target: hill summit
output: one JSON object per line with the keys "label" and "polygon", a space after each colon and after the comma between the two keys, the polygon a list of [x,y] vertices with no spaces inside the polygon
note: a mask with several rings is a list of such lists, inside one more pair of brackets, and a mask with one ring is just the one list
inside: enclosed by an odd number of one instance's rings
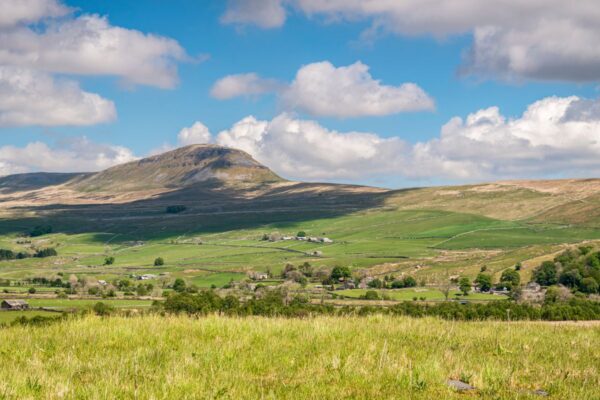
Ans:
{"label": "hill summit", "polygon": [[244,151],[226,147],[214,145],[203,144],[186,146],[174,150],[116,166],[94,174],[84,176],[71,182],[70,186],[83,191],[122,191],[143,190],[159,188],[179,188],[201,183],[212,182],[228,185],[256,185],[284,181],[268,168],[261,164]]}

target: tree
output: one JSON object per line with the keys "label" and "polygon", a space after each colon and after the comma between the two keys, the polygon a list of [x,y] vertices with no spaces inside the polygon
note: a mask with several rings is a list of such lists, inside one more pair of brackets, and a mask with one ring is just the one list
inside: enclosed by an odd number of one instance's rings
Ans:
{"label": "tree", "polygon": [[581,291],[585,293],[597,293],[599,290],[599,285],[597,281],[592,277],[588,277],[581,280],[580,287]]}
{"label": "tree", "polygon": [[468,295],[468,294],[471,290],[471,281],[466,277],[462,277],[459,281],[459,287],[462,293],[466,296]]}
{"label": "tree", "polygon": [[415,278],[411,276],[406,276],[408,277],[403,278],[404,287],[413,287],[417,286],[417,282]]}
{"label": "tree", "polygon": [[522,268],[522,264],[521,262],[517,262],[515,266],[515,270],[518,271],[520,271]]}
{"label": "tree", "polygon": [[491,275],[482,273],[479,273],[474,281],[478,284],[479,288],[482,292],[487,292],[491,289],[492,285],[492,279]]}
{"label": "tree", "polygon": [[334,267],[331,273],[331,279],[335,281],[339,281],[341,278],[345,279],[351,277],[351,272],[348,266],[340,267],[342,266],[337,266],[335,267]]}
{"label": "tree", "polygon": [[36,292],[36,289],[33,287],[32,287],[28,289],[28,293],[33,294],[37,293]]}
{"label": "tree", "polygon": [[116,259],[112,256],[107,256],[104,261],[104,265],[110,265],[114,264],[115,260]]}
{"label": "tree", "polygon": [[164,265],[164,259],[161,257],[157,257],[154,261],[154,266],[160,266]]}
{"label": "tree", "polygon": [[511,288],[519,286],[520,282],[520,276],[518,272],[516,270],[512,269],[508,269],[503,271],[500,279],[500,283],[506,286]]}
{"label": "tree", "polygon": [[564,285],[571,288],[575,287],[579,285],[582,279],[582,277],[580,273],[577,269],[571,269],[573,270],[566,271],[560,274],[559,278],[559,282]]}
{"label": "tree", "polygon": [[558,282],[557,273],[557,269],[555,263],[551,261],[545,261],[533,271],[533,277],[534,281],[543,286],[549,286],[554,285]]}
{"label": "tree", "polygon": [[180,278],[177,278],[174,282],[172,286],[173,290],[177,292],[184,292],[186,288],[186,284],[184,280]]}
{"label": "tree", "polygon": [[306,237],[306,232],[304,231],[300,231],[295,235],[298,237]]}

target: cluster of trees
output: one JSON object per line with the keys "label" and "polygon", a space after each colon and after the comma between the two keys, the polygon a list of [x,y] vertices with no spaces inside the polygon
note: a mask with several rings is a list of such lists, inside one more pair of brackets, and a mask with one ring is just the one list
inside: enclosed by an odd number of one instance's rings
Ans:
{"label": "cluster of trees", "polygon": [[39,225],[41,226],[36,226],[29,232],[29,236],[32,237],[36,237],[41,236],[52,233],[53,229],[52,226],[48,225]]}
{"label": "cluster of trees", "polygon": [[583,246],[576,249],[568,249],[557,256],[551,261],[545,261],[533,271],[533,280],[543,286],[550,286],[560,284],[573,290],[588,294],[600,293],[600,252],[592,252],[590,247]]}
{"label": "cluster of trees", "polygon": [[411,276],[407,276],[399,279],[396,279],[393,275],[391,276],[386,275],[383,279],[376,278],[370,281],[367,285],[371,288],[383,288],[381,289],[390,288],[397,289],[402,288],[406,288],[413,287],[417,286],[417,282],[415,278]]}
{"label": "cluster of trees", "polygon": [[166,207],[166,213],[175,214],[180,213],[186,210],[187,208],[186,206],[182,205],[171,205]]}
{"label": "cluster of trees", "polygon": [[40,249],[35,252],[34,257],[41,258],[49,257],[53,256],[57,256],[57,251],[53,248],[43,248],[45,249]]}
{"label": "cluster of trees", "polygon": [[587,320],[600,319],[600,303],[583,299],[573,299],[567,302],[548,303],[540,307],[505,301],[461,304],[457,302],[444,302],[433,305],[413,302],[404,302],[389,308],[371,307],[356,307],[346,306],[341,308],[320,304],[312,304],[304,297],[298,296],[291,299],[284,292],[277,290],[266,290],[243,302],[233,295],[221,297],[213,290],[204,290],[195,294],[189,293],[173,293],[163,302],[155,302],[155,307],[171,313],[205,314],[216,313],[243,316],[247,315],[301,317],[320,314],[337,315],[357,314],[361,315],[378,313],[416,317],[434,316],[452,320]]}
{"label": "cluster of trees", "polygon": [[285,266],[280,276],[284,279],[292,280],[304,286],[308,283],[309,279],[313,278],[314,274],[314,270],[310,263],[306,262],[300,265],[296,266],[289,263]]}
{"label": "cluster of trees", "polygon": [[6,260],[23,259],[30,257],[31,256],[27,253],[23,252],[18,252],[16,253],[11,250],[7,249],[0,249],[0,261]]}

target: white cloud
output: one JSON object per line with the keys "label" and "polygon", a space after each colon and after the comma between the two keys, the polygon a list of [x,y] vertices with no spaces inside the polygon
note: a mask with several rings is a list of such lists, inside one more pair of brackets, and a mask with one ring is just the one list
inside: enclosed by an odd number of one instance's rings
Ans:
{"label": "white cloud", "polygon": [[12,146],[8,145],[0,147],[0,175],[6,175],[15,173],[34,172],[42,171],[47,172],[84,172],[101,170],[122,163],[137,159],[129,149],[119,146],[95,143],[84,137],[78,137],[64,140],[52,147],[42,142],[32,142],[23,147]]}
{"label": "white cloud", "polygon": [[75,19],[47,25],[45,30],[40,32],[24,25],[10,30],[0,31],[0,63],[31,68],[48,72],[84,75],[109,75],[121,77],[126,83],[141,84],[166,88],[174,87],[178,80],[176,62],[187,57],[184,51],[175,40],[110,25],[106,18],[93,15],[85,15]]}
{"label": "white cloud", "polygon": [[442,127],[441,136],[437,139],[414,145],[413,159],[417,167],[412,176],[443,176],[460,179],[523,178],[577,175],[588,176],[600,173],[600,100],[586,100],[573,96],[564,98],[549,97],[531,104],[520,118],[508,118],[502,115],[496,106],[470,114],[465,120],[455,117]]}
{"label": "white cloud", "polygon": [[227,76],[216,82],[211,92],[214,97],[221,99],[227,99],[239,96],[256,96],[270,92],[277,92],[284,107],[289,110],[296,109],[315,116],[331,116],[341,118],[388,115],[403,112],[429,110],[434,109],[434,102],[420,87],[413,83],[405,83],[399,86],[387,86],[371,77],[368,66],[360,62],[348,66],[336,67],[327,61],[305,65],[299,69],[293,82],[287,85],[272,79],[264,79],[253,73]]}
{"label": "white cloud", "polygon": [[178,135],[178,141],[180,145],[200,144],[209,143],[211,140],[211,134],[208,128],[202,123],[198,121],[194,123],[191,127],[182,128]]}
{"label": "white cloud", "polygon": [[11,27],[21,23],[31,23],[36,22],[44,18],[59,17],[66,15],[71,11],[56,0],[2,0],[0,3],[0,28]]}
{"label": "white cloud", "polygon": [[314,121],[298,120],[287,114],[282,114],[270,121],[259,121],[252,117],[248,117],[237,123],[230,129],[219,133],[216,140],[218,144],[241,149],[251,154],[258,160],[284,176],[299,179],[358,179],[368,175],[375,175],[387,172],[397,167],[398,156],[405,151],[405,145],[399,138],[385,139],[373,134],[356,132],[342,133],[326,129]]}
{"label": "white cloud", "polygon": [[56,80],[47,74],[25,69],[0,66],[0,127],[11,126],[39,125],[44,126],[71,125],[90,125],[114,120],[116,116],[114,103],[95,94],[82,91],[76,82],[69,80]]}
{"label": "white cloud", "polygon": [[242,96],[253,97],[278,90],[282,87],[281,83],[274,79],[268,79],[262,78],[255,73],[246,73],[244,74],[229,75],[218,80],[213,86],[211,90],[211,95],[217,99],[224,100]]}
{"label": "white cloud", "polygon": [[233,24],[242,25],[251,24],[256,25],[262,28],[274,28],[282,26],[284,24],[286,17],[285,9],[279,0],[228,0],[227,10],[221,18],[221,22],[227,24]]}
{"label": "white cloud", "polygon": [[531,104],[519,118],[510,118],[502,115],[497,107],[476,111],[465,118],[455,117],[443,126],[439,137],[426,141],[410,144],[397,137],[385,138],[372,133],[358,132],[339,132],[327,129],[313,121],[296,119],[288,114],[282,114],[270,121],[261,121],[249,116],[234,125],[231,129],[220,132],[215,140],[218,144],[243,149],[284,177],[302,180],[351,180],[357,182],[374,177],[389,180],[408,178],[418,180],[443,178],[458,182],[518,178],[543,178],[577,176],[597,176],[600,172],[600,100],[587,100],[573,96],[564,98],[548,97]]}
{"label": "white cloud", "polygon": [[373,79],[369,72],[369,67],[361,62],[357,62],[351,65],[337,68],[328,61],[310,64],[302,67],[298,72],[295,79],[282,96],[285,103],[288,107],[297,108],[315,116],[353,117],[368,116],[379,116],[411,111],[430,110],[434,109],[434,102],[420,87],[413,83],[405,83],[397,87],[383,85],[377,80]]}
{"label": "white cloud", "polygon": [[[571,2],[567,8],[563,0],[404,0],[400,1],[380,0],[280,0],[274,7],[282,7],[286,4],[308,16],[321,16],[330,21],[343,20],[347,21],[370,20],[373,26],[366,33],[381,31],[407,36],[426,35],[442,38],[452,35],[473,34],[473,45],[463,67],[464,72],[493,76],[509,79],[522,78],[574,81],[600,81],[600,48],[595,43],[600,34],[600,3],[596,0],[582,0]],[[251,24],[260,12],[249,7],[238,11],[239,18]],[[266,29],[272,26],[258,24]]]}

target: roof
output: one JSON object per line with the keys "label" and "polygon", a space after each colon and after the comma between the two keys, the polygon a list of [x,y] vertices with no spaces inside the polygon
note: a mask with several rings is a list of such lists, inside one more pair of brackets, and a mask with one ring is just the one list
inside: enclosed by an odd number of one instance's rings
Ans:
{"label": "roof", "polygon": [[13,306],[28,305],[28,303],[24,300],[18,299],[14,299],[16,300],[4,300],[3,302],[7,303],[9,305]]}

